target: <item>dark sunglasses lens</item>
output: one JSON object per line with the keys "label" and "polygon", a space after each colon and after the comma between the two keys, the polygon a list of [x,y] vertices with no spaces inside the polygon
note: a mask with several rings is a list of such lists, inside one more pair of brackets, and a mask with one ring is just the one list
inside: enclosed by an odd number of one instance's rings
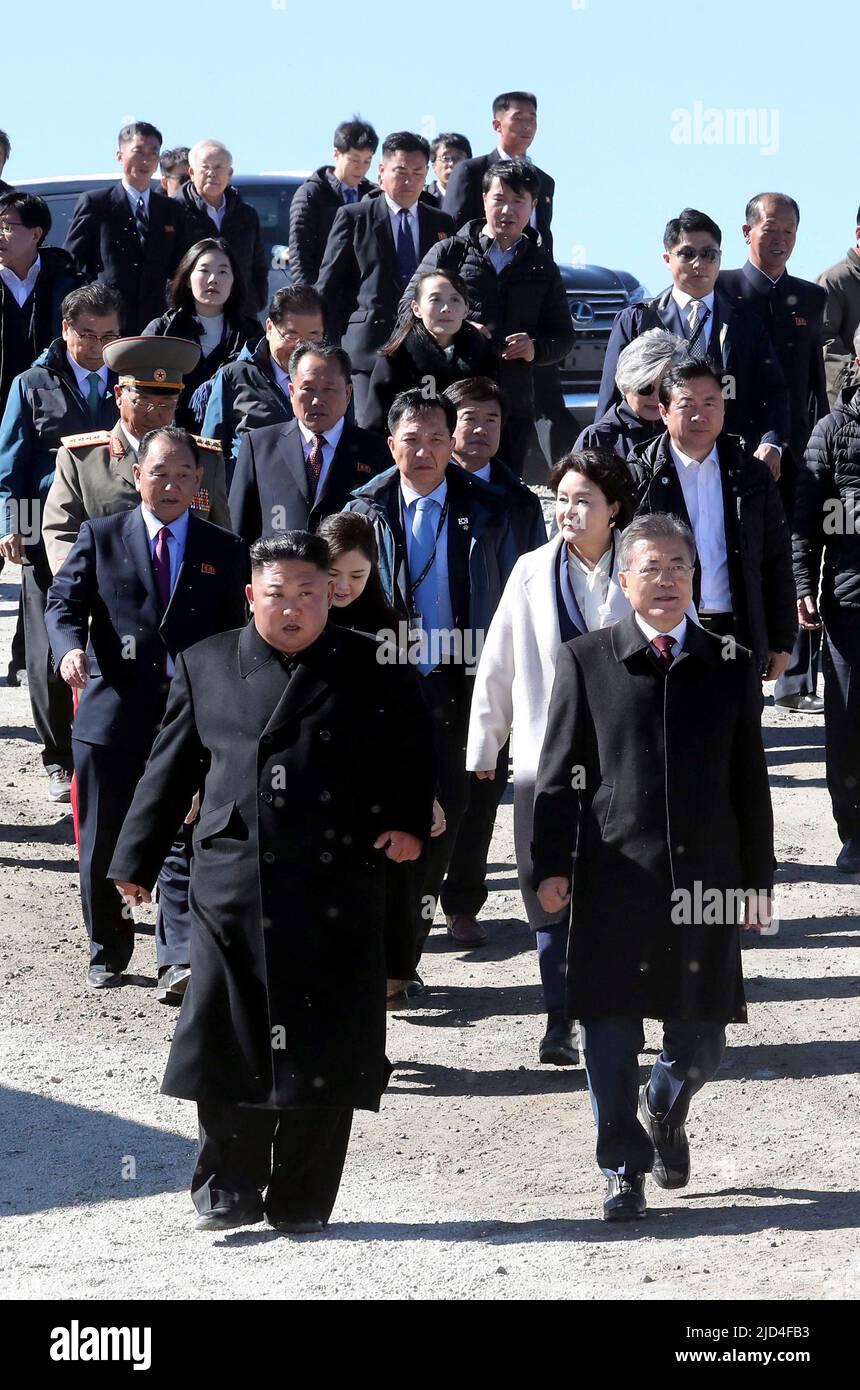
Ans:
{"label": "dark sunglasses lens", "polygon": [[655,388],[653,384],[640,388],[638,388],[636,394],[645,397],[650,396],[654,394]]}

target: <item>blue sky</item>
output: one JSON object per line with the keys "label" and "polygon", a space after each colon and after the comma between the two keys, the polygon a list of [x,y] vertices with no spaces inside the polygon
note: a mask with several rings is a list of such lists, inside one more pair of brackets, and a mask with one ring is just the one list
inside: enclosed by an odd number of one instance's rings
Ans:
{"label": "blue sky", "polygon": [[462,130],[481,154],[492,147],[489,110],[494,93],[511,87],[538,92],[540,128],[531,154],[556,178],[556,255],[631,270],[655,293],[668,280],[659,257],[663,224],[685,204],[704,208],[722,225],[726,268],[743,262],[742,211],[749,195],[773,187],[793,194],[803,208],[800,238],[790,268],[811,279],[852,245],[860,182],[852,173],[857,50],[852,8],[834,1],[766,7],[752,0],[669,0],[663,7],[618,0],[442,0],[423,7],[410,0],[370,0],[363,8],[350,0],[215,0],[192,6],[155,0],[133,10],[99,0],[82,7],[45,0],[36,10],[21,5],[3,16],[4,62],[0,123],[14,142],[7,180],[112,169],[116,130],[130,116],[154,121],[170,146],[210,135],[229,144],[239,172],[312,168],[328,159],[336,121],[359,110],[383,134],[391,129]]}

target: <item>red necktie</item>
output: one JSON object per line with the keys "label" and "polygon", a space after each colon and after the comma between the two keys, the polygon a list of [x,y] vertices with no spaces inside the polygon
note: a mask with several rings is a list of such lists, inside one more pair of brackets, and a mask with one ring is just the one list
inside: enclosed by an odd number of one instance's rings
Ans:
{"label": "red necktie", "polygon": [[156,544],[153,561],[153,567],[162,610],[166,612],[170,599],[171,592],[170,571],[170,558],[168,542],[173,535],[169,527],[163,526],[157,535]]}
{"label": "red necktie", "polygon": [[676,641],[673,637],[667,634],[658,634],[652,641],[651,645],[655,648],[659,659],[662,665],[667,669],[673,664],[673,655],[672,650]]}
{"label": "red necktie", "polygon": [[324,435],[315,434],[313,445],[307,459],[307,472],[312,501],[315,497],[323,465],[323,455]]}

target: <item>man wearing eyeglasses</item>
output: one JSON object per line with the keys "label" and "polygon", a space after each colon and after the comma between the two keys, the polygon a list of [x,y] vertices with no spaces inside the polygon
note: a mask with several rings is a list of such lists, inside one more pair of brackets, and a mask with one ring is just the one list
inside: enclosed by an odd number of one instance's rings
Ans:
{"label": "man wearing eyeglasses", "polygon": [[768,465],[774,478],[779,478],[781,453],[790,433],[789,394],[776,352],[758,314],[716,285],[721,263],[721,230],[709,216],[689,207],[666,224],[663,258],[672,276],[672,286],[656,298],[627,307],[615,320],[606,353],[596,414],[598,420],[620,399],[615,379],[618,355],[628,343],[650,328],[663,328],[685,338],[690,356],[708,360],[721,376],[726,415],[725,428],[731,434],[741,436],[747,449]]}
{"label": "man wearing eyeglasses", "polygon": [[[48,561],[55,576],[75,542],[84,520],[127,510],[140,505],[133,472],[141,441],[148,432],[174,424],[182,379],[196,367],[200,356],[200,344],[172,337],[120,338],[104,349],[105,363],[119,375],[114,391],[120,418],[111,431],[100,430],[64,436],[45,503],[42,530]],[[230,530],[224,459],[217,441],[192,435],[197,445],[202,476],[191,505],[197,515]]]}
{"label": "man wearing eyeglasses", "polygon": [[[685,1122],[693,1097],[720,1067],[727,1024],[747,1022],[738,927],[766,931],[772,917],[773,820],[760,721],[760,693],[753,655],[740,646],[729,661],[721,642],[685,617],[692,597],[696,546],[688,527],[676,515],[637,516],[620,538],[620,582],[634,612],[613,625],[560,646],[536,786],[532,855],[536,890],[543,910],[558,914],[570,905],[567,984],[569,1016],[581,1020],[587,1079],[597,1131],[597,1161],[608,1182],[602,1216],[609,1221],[640,1220],[646,1215],[645,1180],[650,1172],[660,1188],[681,1189],[690,1181],[691,1165]],[[662,1046],[644,1086],[639,1086],[639,1054],[644,1048],[643,1018],[662,1021]]]}
{"label": "man wearing eyeglasses", "polygon": [[49,778],[49,798],[54,801],[69,801],[72,766],[71,743],[71,692],[53,669],[44,618],[46,595],[52,579],[41,531],[43,505],[53,476],[56,454],[64,435],[113,427],[118,413],[113,391],[117,379],[104,362],[104,348],[119,336],[121,307],[120,294],[111,286],[96,284],[79,287],[66,296],[62,305],[62,336],[55,339],[30,368],[14,378],[0,425],[0,556],[21,566],[28,683],[34,726],[42,744],[42,759]]}

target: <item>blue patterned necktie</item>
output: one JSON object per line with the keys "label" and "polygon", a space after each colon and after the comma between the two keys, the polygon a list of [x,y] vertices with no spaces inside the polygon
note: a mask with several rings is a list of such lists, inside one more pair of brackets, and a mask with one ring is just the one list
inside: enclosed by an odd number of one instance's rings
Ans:
{"label": "blue patterned necktie", "polygon": [[343,189],[342,195],[343,205],[349,205],[358,201],[359,196],[357,187],[350,187],[344,186]]}
{"label": "blue patterned necktie", "polygon": [[409,212],[405,209],[401,209],[399,216],[399,228],[397,242],[397,255],[401,276],[404,286],[408,284],[417,268],[417,258],[410,223]]}
{"label": "blue patterned necktie", "polygon": [[688,352],[691,357],[704,358],[707,354],[707,348],[704,336],[705,325],[710,316],[710,309],[700,300],[692,299],[687,306],[687,322],[690,332],[688,343]]}
{"label": "blue patterned necktie", "polygon": [[101,401],[102,399],[102,387],[101,380],[98,373],[89,373],[87,378],[88,382],[88,398],[87,402],[89,415],[94,423],[98,422]]}
{"label": "blue patterned necktie", "polygon": [[[413,584],[418,580],[433,554],[436,543],[440,508],[437,500],[426,497],[419,497],[415,504],[411,522],[412,544],[409,560],[410,579]],[[437,626],[437,595],[434,571],[433,566],[412,596],[414,607],[420,618],[422,627],[427,636],[428,645],[432,633]],[[435,666],[432,661],[419,663],[419,670],[425,675]]]}

